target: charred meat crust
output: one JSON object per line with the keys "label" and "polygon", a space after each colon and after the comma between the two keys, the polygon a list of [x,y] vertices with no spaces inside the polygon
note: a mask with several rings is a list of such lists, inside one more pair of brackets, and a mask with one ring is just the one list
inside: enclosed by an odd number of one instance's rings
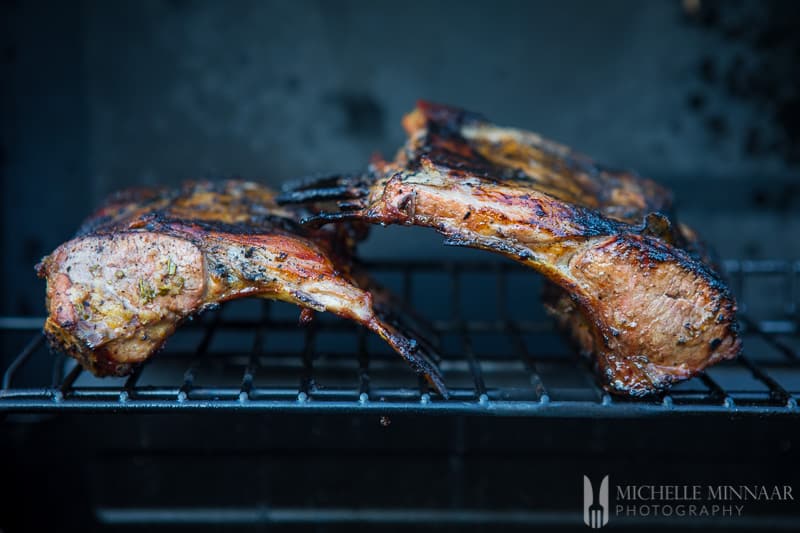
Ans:
{"label": "charred meat crust", "polygon": [[613,393],[638,397],[667,389],[671,383],[691,377],[717,361],[736,356],[740,348],[735,318],[736,304],[725,283],[715,271],[702,244],[691,230],[677,223],[669,190],[632,172],[605,167],[580,154],[528,132],[495,126],[476,114],[423,101],[402,122],[410,138],[391,163],[375,159],[368,173],[360,176],[331,176],[285,189],[278,203],[307,203],[318,211],[303,221],[310,227],[320,227],[328,222],[363,221],[375,224],[400,224],[432,227],[444,235],[448,244],[480,248],[503,254],[544,274],[558,289],[550,290],[547,307],[587,354],[592,354],[602,386]]}
{"label": "charred meat crust", "polygon": [[425,376],[436,391],[446,394],[444,383],[431,359],[430,346],[416,343],[406,325],[386,319],[385,304],[374,306],[367,276],[359,275],[360,284],[350,275],[352,263],[350,253],[357,237],[344,228],[313,230],[297,225],[298,212],[276,206],[271,191],[250,182],[229,181],[220,183],[192,182],[177,190],[138,190],[116,195],[83,224],[76,237],[60,246],[37,266],[38,275],[47,279],[48,318],[44,329],[52,346],[70,355],[96,375],[124,375],[159,350],[170,335],[187,318],[224,300],[252,296],[288,301],[306,309],[331,312],[360,323],[386,340],[417,372]]}

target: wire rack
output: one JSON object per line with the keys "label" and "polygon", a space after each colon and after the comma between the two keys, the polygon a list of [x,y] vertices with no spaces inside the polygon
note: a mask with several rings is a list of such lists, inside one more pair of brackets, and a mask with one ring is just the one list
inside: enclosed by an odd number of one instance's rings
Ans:
{"label": "wire rack", "polygon": [[184,325],[161,352],[126,378],[94,378],[68,357],[48,350],[41,333],[42,317],[0,317],[4,370],[0,400],[0,412],[228,410],[241,411],[418,413],[522,416],[591,417],[669,416],[679,413],[799,417],[800,374],[798,301],[800,261],[730,261],[723,264],[739,301],[745,352],[737,360],[724,362],[660,397],[636,401],[612,397],[597,386],[588,363],[574,354],[543,313],[538,302],[537,275],[508,262],[376,262],[367,265],[379,281],[400,295],[408,307],[419,311],[418,323],[423,323],[443,356],[440,366],[452,394],[447,400],[432,392],[378,338],[347,321],[322,314],[308,327],[298,327],[296,307],[260,300],[231,302]]}

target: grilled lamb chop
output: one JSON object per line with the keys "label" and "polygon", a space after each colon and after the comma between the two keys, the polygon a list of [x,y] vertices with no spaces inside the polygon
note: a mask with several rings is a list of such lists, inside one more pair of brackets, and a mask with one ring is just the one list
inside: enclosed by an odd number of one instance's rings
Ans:
{"label": "grilled lamb chop", "polygon": [[121,193],[87,220],[74,239],[60,246],[37,266],[39,276],[46,278],[48,318],[44,329],[52,345],[74,357],[95,375],[123,375],[154,354],[184,319],[222,301],[251,296],[291,302],[303,308],[302,318],[311,318],[311,311],[328,311],[360,323],[386,340],[417,372],[423,374],[440,393],[446,392],[440,375],[428,358],[426,346],[406,336],[388,321],[395,316],[382,291],[370,292],[367,278],[351,268],[350,253],[353,243],[344,227],[323,231],[299,227],[295,211],[275,205],[273,192],[252,182],[229,181],[221,183],[188,183],[178,190],[154,189],[132,190]]}
{"label": "grilled lamb chop", "polygon": [[690,230],[673,222],[670,193],[655,183],[630,172],[609,169],[533,133],[495,126],[477,115],[441,105],[422,103],[403,120],[410,139],[392,162],[375,161],[366,175],[333,176],[294,185],[278,201],[316,203],[321,212],[304,222],[315,225],[344,220],[428,226],[445,235],[447,244],[479,248],[503,254],[545,275],[559,289],[550,291],[549,308],[587,354],[592,354],[601,383],[607,391],[621,395],[642,396],[667,389],[671,383],[688,378],[720,360],[735,357],[740,349],[733,296],[709,262],[701,257],[699,243]]}

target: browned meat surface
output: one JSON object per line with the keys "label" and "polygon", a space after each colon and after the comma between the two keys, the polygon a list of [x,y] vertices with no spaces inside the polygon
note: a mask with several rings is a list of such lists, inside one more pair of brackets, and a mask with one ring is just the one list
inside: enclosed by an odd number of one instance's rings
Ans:
{"label": "browned meat surface", "polygon": [[[602,385],[612,393],[640,396],[666,389],[671,383],[689,378],[713,363],[736,356],[739,350],[733,297],[711,265],[694,250],[700,249],[693,232],[673,222],[670,193],[658,185],[631,172],[606,169],[587,158],[529,132],[499,127],[474,114],[439,105],[423,103],[403,120],[410,139],[392,162],[375,161],[367,175],[329,178],[297,185],[283,195],[280,201],[317,203],[322,212],[307,221],[319,225],[329,221],[356,220],[432,227],[444,235],[447,243],[499,252],[544,274],[558,289],[549,291],[548,306],[588,355],[592,353]],[[326,202],[340,200],[335,208]]]}
{"label": "browned meat surface", "polygon": [[97,375],[123,375],[155,353],[185,318],[225,300],[253,296],[295,303],[307,311],[328,311],[352,320],[381,336],[440,392],[445,392],[442,380],[423,346],[391,326],[382,316],[389,303],[369,292],[367,277],[353,273],[348,252],[353,245],[341,226],[333,231],[304,229],[297,225],[294,211],[276,206],[272,192],[254,183],[231,181],[220,183],[190,183],[178,190],[151,189],[133,190],[118,195],[91,217],[72,240],[60,246],[37,266],[39,275],[47,279],[47,320],[44,329],[52,345],[76,358],[82,365]]}

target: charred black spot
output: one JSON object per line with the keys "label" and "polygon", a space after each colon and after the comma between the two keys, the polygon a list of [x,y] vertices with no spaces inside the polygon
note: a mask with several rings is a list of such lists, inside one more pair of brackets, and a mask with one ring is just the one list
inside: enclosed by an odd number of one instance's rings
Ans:
{"label": "charred black spot", "polygon": [[267,280],[265,273],[258,269],[243,268],[241,272],[243,279],[252,282],[262,282]]}
{"label": "charred black spot", "polygon": [[572,218],[577,226],[581,227],[583,235],[588,237],[617,234],[626,225],[606,218],[594,211],[578,206],[573,206],[571,214]]}
{"label": "charred black spot", "polygon": [[220,263],[215,263],[211,269],[214,274],[218,277],[222,278],[227,277],[229,272],[227,268],[224,264]]}
{"label": "charred black spot", "polygon": [[715,271],[704,263],[693,258],[691,254],[682,249],[670,246],[659,239],[649,236],[639,236],[625,235],[620,237],[630,249],[635,250],[646,255],[647,259],[651,261],[663,262],[673,260],[684,270],[695,274],[703,278],[708,284],[711,289],[717,292],[720,298],[731,299],[730,290]]}
{"label": "charred black spot", "polygon": [[147,225],[148,231],[159,231],[168,234],[175,234],[182,235],[187,230],[198,230],[204,233],[224,233],[236,235],[257,235],[267,233],[277,233],[282,232],[303,235],[307,232],[295,221],[281,216],[269,215],[253,216],[247,223],[231,223],[193,219],[178,219],[156,212],[154,220]]}

